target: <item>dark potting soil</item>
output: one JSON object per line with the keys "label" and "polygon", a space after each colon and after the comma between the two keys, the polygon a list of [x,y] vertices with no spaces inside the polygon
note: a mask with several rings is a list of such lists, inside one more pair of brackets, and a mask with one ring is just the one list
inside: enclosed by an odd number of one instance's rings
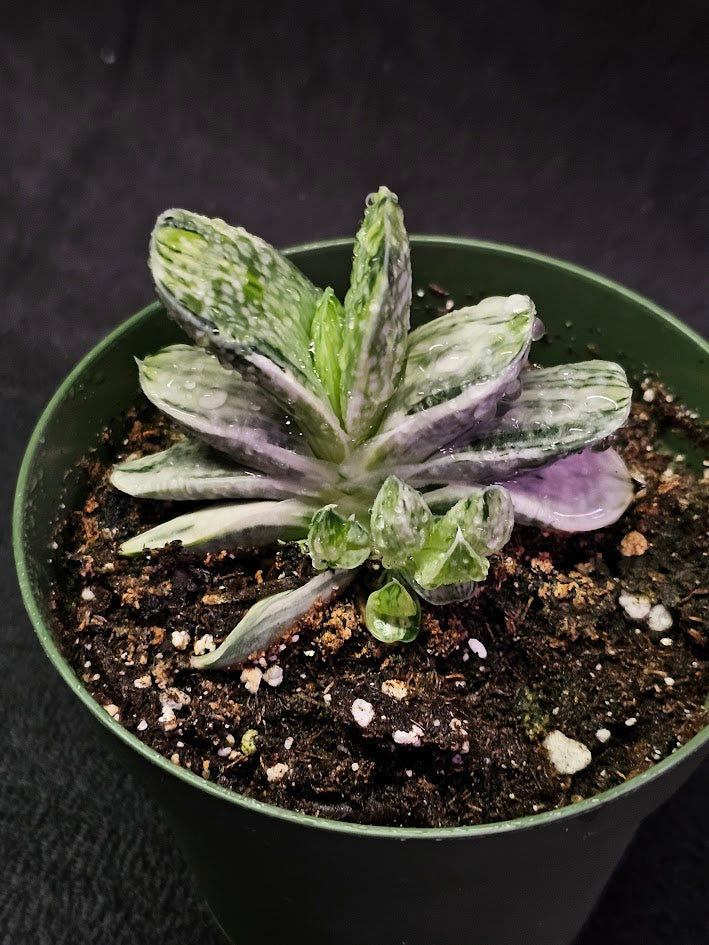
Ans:
{"label": "dark potting soil", "polygon": [[[258,598],[299,585],[313,573],[295,544],[264,551],[233,549],[204,556],[174,546],[133,560],[118,557],[120,541],[187,509],[185,504],[131,499],[107,482],[113,461],[163,448],[178,435],[152,408],[137,408],[80,465],[84,507],[68,511],[56,535],[55,627],[65,653],[92,695],[123,725],[175,763],[238,792],[281,806],[328,818],[389,825],[443,826],[498,821],[565,805],[628,780],[673,752],[706,724],[709,657],[709,588],[706,582],[708,481],[702,478],[701,457],[707,455],[707,432],[658,385],[645,379],[629,423],[615,442],[641,484],[633,505],[616,525],[598,532],[568,536],[518,526],[474,600],[442,607],[423,606],[423,628],[416,642],[390,646],[378,643],[365,629],[361,610],[378,573],[373,566],[335,603],[312,612],[263,658],[235,671],[194,671],[188,657],[218,644]],[[579,744],[568,746],[584,767],[574,775],[562,774],[552,763],[547,735],[559,731]],[[694,467],[661,445],[669,430],[699,456]]]}

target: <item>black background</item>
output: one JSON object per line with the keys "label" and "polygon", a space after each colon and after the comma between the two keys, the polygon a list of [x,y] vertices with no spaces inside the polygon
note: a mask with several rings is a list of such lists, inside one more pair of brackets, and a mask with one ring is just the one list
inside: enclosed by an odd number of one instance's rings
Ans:
{"label": "black background", "polygon": [[[145,265],[148,232],[158,211],[176,204],[237,222],[279,245],[354,233],[366,193],[384,182],[400,194],[410,231],[469,235],[522,245],[574,261],[628,284],[709,334],[707,89],[704,63],[708,25],[700,4],[672,3],[659,15],[647,4],[468,3],[464,13],[449,3],[307,4],[175,3],[35,4],[5,12],[0,30],[0,368],[3,509],[8,509],[19,459],[41,407],[78,357],[153,294]],[[40,652],[18,599],[6,527],[0,531],[2,624],[0,652],[0,939],[3,943],[216,945],[219,937],[205,923],[187,870],[158,812],[97,742],[90,724]],[[705,767],[644,826],[577,945],[705,945],[709,940],[707,901],[709,768]]]}

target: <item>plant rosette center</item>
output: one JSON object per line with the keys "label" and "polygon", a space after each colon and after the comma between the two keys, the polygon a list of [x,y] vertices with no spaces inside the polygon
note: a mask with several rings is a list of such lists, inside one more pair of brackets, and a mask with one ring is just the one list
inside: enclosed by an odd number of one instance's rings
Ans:
{"label": "plant rosette center", "polygon": [[257,602],[214,652],[192,657],[195,668],[234,666],[271,646],[316,603],[326,603],[352,582],[359,568],[371,558],[381,562],[381,581],[367,599],[364,622],[378,641],[395,644],[415,639],[420,623],[419,597],[434,605],[467,600],[487,577],[490,557],[506,545],[515,522],[567,532],[599,529],[618,519],[633,498],[633,483],[624,462],[611,446],[614,433],[628,418],[631,393],[622,367],[601,359],[537,369],[529,363],[531,347],[544,333],[533,302],[527,295],[496,296],[449,312],[410,331],[412,277],[409,244],[398,197],[383,186],[369,198],[355,241],[350,286],[342,302],[331,288],[320,289],[270,245],[242,229],[183,210],[168,210],[159,217],[150,241],[150,265],[157,291],[166,309],[196,343],[172,345],[137,363],[144,395],[184,430],[185,438],[158,454],[131,459],[113,467],[112,485],[136,497],[209,503],[125,541],[120,553],[130,556],[177,541],[187,547],[209,550],[297,541],[310,556],[317,574],[302,586]]}

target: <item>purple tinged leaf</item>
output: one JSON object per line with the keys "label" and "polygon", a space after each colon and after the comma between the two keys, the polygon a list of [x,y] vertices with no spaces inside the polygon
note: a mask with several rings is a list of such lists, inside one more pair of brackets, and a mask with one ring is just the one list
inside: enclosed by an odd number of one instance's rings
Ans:
{"label": "purple tinged leaf", "polygon": [[139,362],[140,383],[145,395],[163,412],[174,419],[183,427],[214,447],[247,467],[268,473],[301,477],[302,483],[318,486],[333,479],[334,475],[328,464],[313,457],[307,442],[293,421],[255,386],[242,378],[236,371],[223,367],[215,356],[198,347],[186,345],[173,345]]}
{"label": "purple tinged leaf", "polygon": [[518,399],[507,405],[504,414],[491,419],[485,424],[479,438],[463,449],[445,449],[422,463],[396,467],[390,471],[414,486],[461,483],[474,484],[499,482],[515,475],[521,470],[543,466],[557,459],[603,441],[625,422],[629,414],[631,393],[623,368],[611,362],[588,361],[547,368],[526,370],[520,375],[522,390]]}
{"label": "purple tinged leaf", "polygon": [[612,449],[601,452],[588,449],[580,453],[565,457],[546,467],[522,473],[516,478],[503,483],[511,496],[517,522],[565,532],[588,531],[603,528],[617,521],[632,501],[634,490],[632,479],[622,458]]}
{"label": "purple tinged leaf", "polygon": [[417,462],[464,434],[471,438],[474,430],[495,413],[497,403],[515,381],[527,358],[535,320],[535,307],[529,296],[513,295],[508,297],[490,297],[476,305],[453,311],[414,330],[409,336],[405,374],[388,407],[378,435],[367,445],[365,455],[368,465],[386,464],[394,461]]}
{"label": "purple tinged leaf", "polygon": [[263,474],[238,465],[198,440],[185,439],[163,451],[128,460],[113,467],[110,481],[117,489],[136,497],[169,500],[277,499],[312,495],[318,492],[314,486],[308,489],[298,474],[278,476]]}

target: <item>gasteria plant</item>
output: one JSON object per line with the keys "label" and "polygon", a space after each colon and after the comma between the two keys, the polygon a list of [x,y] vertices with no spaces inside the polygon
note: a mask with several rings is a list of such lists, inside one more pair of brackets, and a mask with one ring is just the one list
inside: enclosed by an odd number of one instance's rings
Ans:
{"label": "gasteria plant", "polygon": [[169,210],[159,217],[150,242],[150,265],[160,300],[198,345],[173,345],[139,362],[140,385],[148,398],[187,432],[187,437],[165,451],[118,464],[111,473],[114,486],[134,496],[164,499],[234,500],[185,514],[123,543],[121,553],[128,556],[175,541],[207,550],[297,540],[308,550],[318,575],[302,586],[257,602],[215,651],[192,659],[197,668],[232,666],[272,644],[317,602],[332,598],[370,557],[381,561],[381,585],[367,598],[366,626],[381,642],[409,641],[417,635],[421,616],[417,595],[434,604],[469,598],[488,573],[488,557],[507,543],[514,521],[570,532],[598,528],[617,520],[631,500],[634,487],[622,459],[609,446],[614,432],[628,417],[631,390],[619,365],[598,360],[539,369],[527,365],[530,346],[544,331],[528,296],[493,297],[448,313],[410,332],[411,269],[408,239],[397,197],[384,186],[369,198],[355,244],[350,287],[342,305],[331,288],[319,289],[271,246],[241,229],[182,210]]}

